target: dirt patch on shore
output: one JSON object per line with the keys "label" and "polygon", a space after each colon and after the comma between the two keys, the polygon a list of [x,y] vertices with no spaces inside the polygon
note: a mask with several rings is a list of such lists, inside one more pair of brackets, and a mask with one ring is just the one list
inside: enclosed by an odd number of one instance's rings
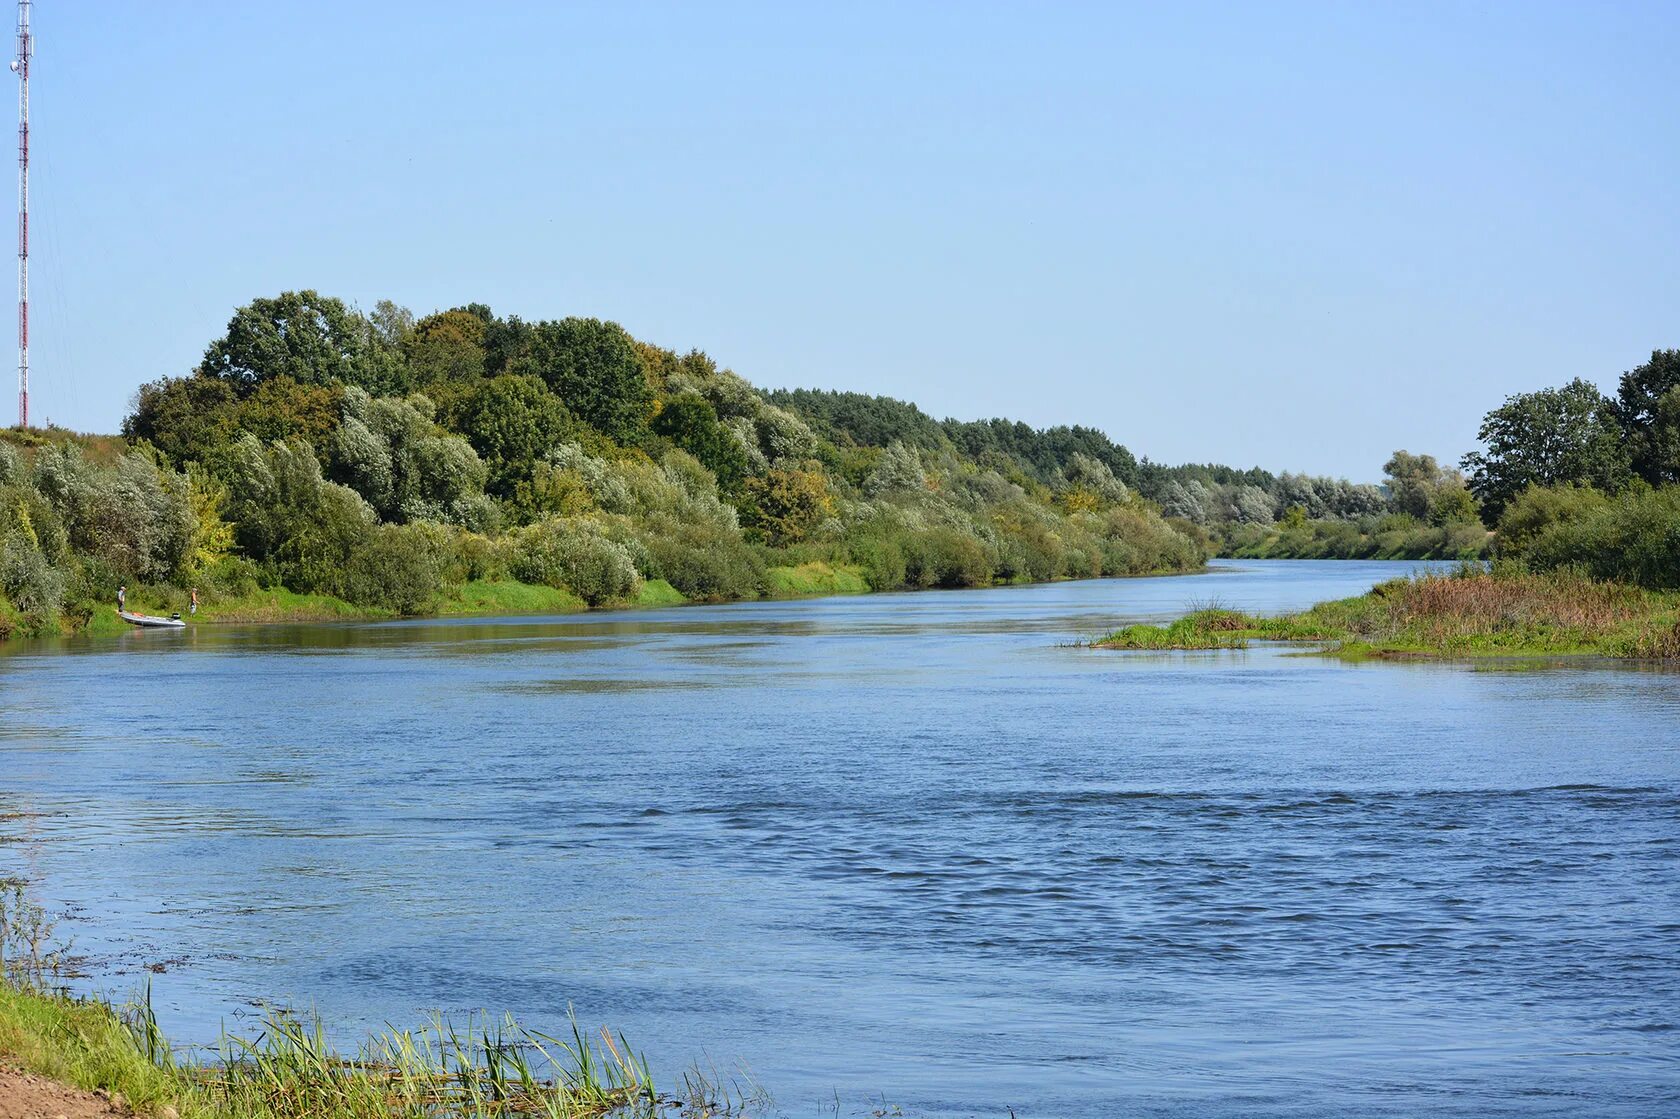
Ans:
{"label": "dirt patch on shore", "polygon": [[127,1119],[134,1114],[122,1105],[120,1097],[114,1100],[105,1094],[80,1089],[40,1076],[0,1065],[0,1119]]}

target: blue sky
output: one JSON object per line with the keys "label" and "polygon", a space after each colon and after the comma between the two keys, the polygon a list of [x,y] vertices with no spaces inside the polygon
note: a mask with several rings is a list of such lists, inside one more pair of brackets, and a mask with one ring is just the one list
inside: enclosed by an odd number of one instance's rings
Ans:
{"label": "blue sky", "polygon": [[139,382],[189,370],[240,302],[307,286],[368,306],[389,297],[421,313],[475,300],[530,318],[595,314],[679,351],[698,346],[760,385],[844,388],[909,398],[933,414],[1092,424],[1158,461],[1212,460],[1374,479],[1395,447],[1454,458],[1472,447],[1479,415],[1507,394],[1587,376],[1607,385],[1656,347],[1680,346],[1680,109],[1671,58],[1680,27],[1678,4],[975,5],[288,3],[159,5],[43,0],[35,6],[34,415],[81,429],[114,430]]}

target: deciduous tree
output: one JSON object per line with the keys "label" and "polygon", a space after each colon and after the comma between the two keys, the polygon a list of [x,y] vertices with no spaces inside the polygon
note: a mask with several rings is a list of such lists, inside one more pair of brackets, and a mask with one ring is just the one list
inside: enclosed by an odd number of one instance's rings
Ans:
{"label": "deciduous tree", "polygon": [[1592,383],[1578,378],[1563,387],[1512,396],[1485,417],[1478,434],[1486,449],[1466,455],[1461,462],[1470,473],[1469,487],[1481,503],[1484,517],[1494,524],[1507,504],[1528,485],[1576,482],[1607,490],[1619,488],[1630,476],[1629,452],[1612,404]]}

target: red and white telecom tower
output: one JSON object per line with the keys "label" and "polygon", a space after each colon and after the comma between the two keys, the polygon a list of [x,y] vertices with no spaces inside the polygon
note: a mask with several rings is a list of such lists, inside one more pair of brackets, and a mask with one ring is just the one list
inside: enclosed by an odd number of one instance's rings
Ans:
{"label": "red and white telecom tower", "polygon": [[18,145],[19,149],[18,292],[18,412],[20,429],[29,427],[28,288],[29,279],[28,256],[29,149],[29,71],[33,48],[30,21],[31,0],[19,0],[16,45],[17,54],[10,67],[20,79]]}

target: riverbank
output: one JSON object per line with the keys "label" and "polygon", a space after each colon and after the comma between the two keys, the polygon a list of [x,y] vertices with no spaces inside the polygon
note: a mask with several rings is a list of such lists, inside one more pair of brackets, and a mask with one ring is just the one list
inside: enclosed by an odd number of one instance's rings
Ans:
{"label": "riverbank", "polygon": [[[663,579],[644,580],[634,597],[591,606],[578,596],[563,589],[502,579],[470,581],[443,589],[425,612],[408,616],[460,617],[574,613],[597,609],[654,608],[694,604],[697,600],[689,598]],[[200,609],[190,620],[197,624],[251,624],[389,620],[402,616],[393,610],[357,605],[327,594],[302,594],[279,586],[227,597],[201,593]],[[781,600],[872,592],[858,568],[817,562],[767,569],[763,598]],[[31,624],[0,595],[0,640],[26,637],[118,634],[131,627],[120,619],[114,606],[104,604],[65,613],[49,625]],[[188,618],[188,593],[178,588],[151,586],[131,589],[128,606],[136,612],[164,616],[178,614]]]}
{"label": "riverbank", "polygon": [[1389,516],[1368,524],[1338,520],[1313,520],[1292,524],[1236,526],[1225,534],[1219,553],[1224,558],[1265,559],[1483,560],[1492,556],[1495,534],[1476,522],[1460,522],[1439,526],[1416,522],[1409,518]]}
{"label": "riverbank", "polygon": [[1539,574],[1465,570],[1451,575],[1425,574],[1383,583],[1361,596],[1323,603],[1298,613],[1268,618],[1211,605],[1165,626],[1133,624],[1092,643],[1097,648],[1143,650],[1206,650],[1243,648],[1255,640],[1310,643],[1344,659],[1426,657],[1448,659],[1496,657],[1596,657],[1667,660],[1680,658],[1680,593],[1648,591],[1624,584],[1597,581],[1569,572]]}
{"label": "riverbank", "polygon": [[83,1119],[136,1115],[160,1119],[390,1119],[394,1115],[425,1115],[440,1119],[475,1119],[527,1115],[580,1119],[653,1114],[668,1107],[704,1119],[736,1114],[717,1087],[697,1074],[685,1075],[680,1096],[660,1096],[643,1061],[611,1030],[587,1037],[574,1021],[570,1037],[558,1038],[530,1031],[509,1020],[481,1019],[458,1027],[440,1019],[414,1030],[389,1029],[352,1055],[334,1052],[317,1024],[283,1012],[269,1012],[250,1036],[226,1035],[203,1062],[170,1046],[145,1003],[123,1007],[25,988],[0,980],[0,1116],[16,1119],[56,1116]]}
{"label": "riverbank", "polygon": [[[192,624],[256,624],[391,620],[401,617],[480,617],[557,614],[709,604],[742,599],[689,598],[664,579],[645,580],[632,598],[607,601],[593,606],[568,590],[507,579],[480,579],[450,586],[437,593],[425,611],[406,614],[384,608],[358,605],[327,594],[304,594],[281,587],[259,589],[229,597],[202,592],[199,611],[189,619]],[[877,593],[858,566],[817,561],[765,569],[759,602]],[[114,606],[102,604],[66,611],[48,624],[31,623],[0,594],[0,641],[35,637],[112,636],[132,628],[120,619]],[[177,587],[150,585],[130,589],[127,603],[133,612],[167,617],[176,613],[188,619],[189,592]],[[1192,574],[1196,571],[1162,571],[1115,577],[1143,578],[1169,574]],[[997,585],[1030,585],[1024,578]]]}

